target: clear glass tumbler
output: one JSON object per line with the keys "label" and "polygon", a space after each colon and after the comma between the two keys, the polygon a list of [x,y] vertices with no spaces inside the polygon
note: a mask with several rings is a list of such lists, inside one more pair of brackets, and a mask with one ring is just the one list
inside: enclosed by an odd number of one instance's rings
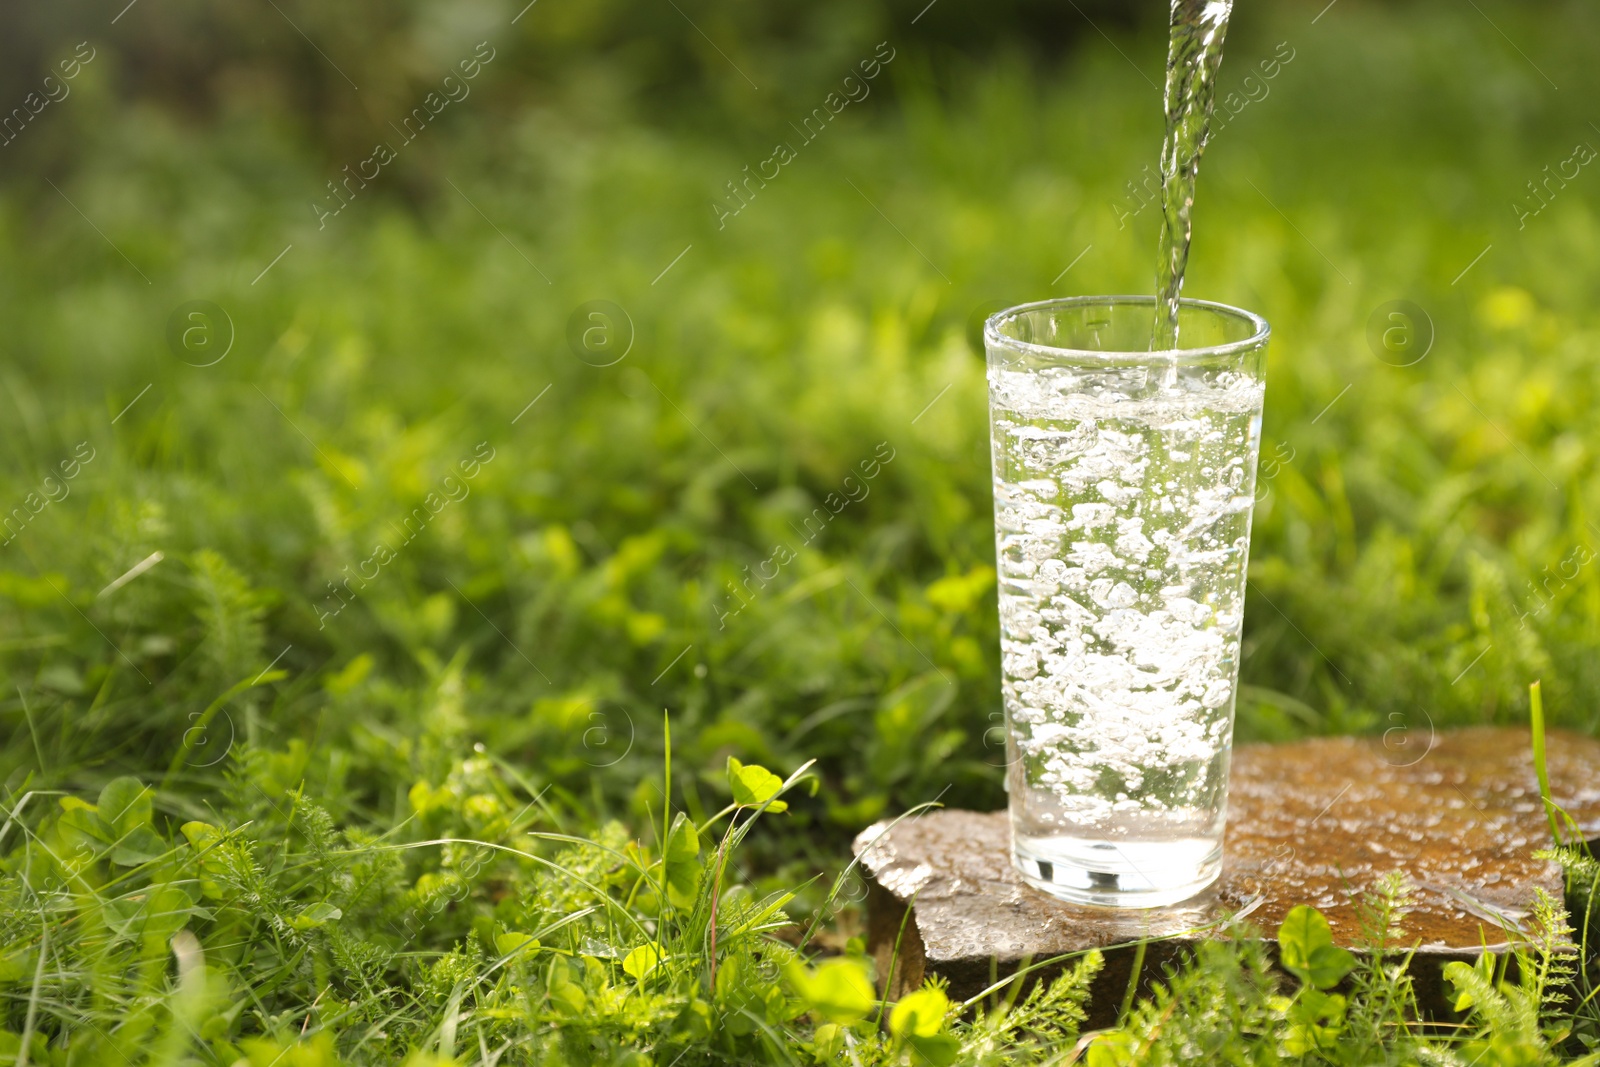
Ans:
{"label": "clear glass tumbler", "polygon": [[1028,884],[1070,901],[1117,907],[1153,907],[1189,899],[1220,875],[1246,570],[1260,431],[1268,324],[1256,315],[1216,303],[1183,300],[1177,351],[1148,351],[1156,303],[1152,297],[1072,297],[1025,305],[996,314],[986,322],[1009,799],[1014,864]]}

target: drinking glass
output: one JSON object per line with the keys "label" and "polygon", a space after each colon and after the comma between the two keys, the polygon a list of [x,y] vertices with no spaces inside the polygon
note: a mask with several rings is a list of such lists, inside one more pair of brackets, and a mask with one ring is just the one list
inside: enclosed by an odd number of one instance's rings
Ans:
{"label": "drinking glass", "polygon": [[1014,863],[1025,882],[1068,901],[1125,908],[1169,905],[1196,895],[1220,875],[1240,636],[1261,420],[1268,324],[1255,314],[1214,303],[1182,300],[1175,351],[1149,351],[1155,298],[1122,296],[1054,299],[1002,311],[986,323],[1009,803]]}

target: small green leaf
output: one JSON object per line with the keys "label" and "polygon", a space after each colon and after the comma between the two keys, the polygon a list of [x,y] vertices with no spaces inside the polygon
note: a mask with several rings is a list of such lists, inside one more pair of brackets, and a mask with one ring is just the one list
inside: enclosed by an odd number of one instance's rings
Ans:
{"label": "small green leaf", "polygon": [[865,1018],[877,1004],[875,991],[863,965],[859,961],[843,958],[827,960],[810,973],[796,961],[792,961],[784,971],[790,987],[812,1013],[831,1022],[849,1024]]}
{"label": "small green leaf", "polygon": [[693,905],[703,874],[703,868],[699,858],[701,843],[693,822],[680,812],[675,818],[668,836],[664,859],[665,880],[668,899],[677,908],[687,908]]}
{"label": "small green leaf", "polygon": [[104,823],[94,806],[76,797],[67,796],[59,799],[63,812],[56,828],[66,846],[74,852],[88,851],[97,854],[104,850],[109,844]]}
{"label": "small green leaf", "polygon": [[[0,983],[20,982],[33,976],[36,964],[36,953],[30,951],[24,946],[12,946],[0,955]],[[6,1051],[0,1046],[0,1053]]]}
{"label": "small green leaf", "polygon": [[662,964],[662,956],[658,947],[653,943],[646,943],[632,949],[623,960],[623,971],[641,983]]}
{"label": "small green leaf", "polygon": [[496,949],[502,956],[511,956],[518,953],[527,946],[539,947],[539,942],[532,935],[520,932],[508,931],[495,936],[494,941]]}
{"label": "small green leaf", "polygon": [[111,862],[125,866],[136,866],[158,860],[170,850],[167,843],[148,826],[136,826],[124,834],[113,849],[110,855]]}
{"label": "small green leaf", "polygon": [[1097,1036],[1088,1049],[1086,1059],[1087,1067],[1132,1067],[1137,1049],[1137,1042],[1133,1035],[1123,1031],[1110,1031]]}
{"label": "small green leaf", "polygon": [[1464,1012],[1476,1004],[1476,999],[1471,989],[1476,983],[1472,982],[1477,973],[1471,965],[1458,961],[1454,961],[1446,964],[1442,972],[1443,977],[1454,987],[1456,994],[1453,1010],[1459,1013]]}
{"label": "small green leaf", "polygon": [[[0,1065],[9,1065],[21,1062],[22,1036],[0,1028]],[[45,1035],[35,1032],[28,1043],[29,1053],[27,1063],[50,1063],[51,1056]]]}
{"label": "small green leaf", "polygon": [[199,871],[198,887],[203,895],[212,899],[221,899],[227,894],[224,885],[216,876],[226,874],[227,868],[224,855],[216,849],[226,838],[224,831],[216,826],[198,821],[191,821],[180,826],[181,832],[195,851],[193,858]]}
{"label": "small green leaf", "polygon": [[1352,953],[1341,947],[1329,945],[1317,948],[1311,955],[1311,970],[1310,983],[1320,989],[1331,989],[1355,968],[1356,960]]}
{"label": "small green leaf", "polygon": [[727,774],[735,803],[747,807],[760,807],[766,803],[768,812],[779,813],[787,810],[787,803],[774,799],[782,789],[782,779],[765,768],[758,765],[743,765],[737,759],[729,756]]}
{"label": "small green leaf", "polygon": [[342,918],[342,910],[326,902],[317,902],[310,905],[299,914],[289,921],[294,928],[301,930],[313,929],[321,926],[328,922]]}
{"label": "small green leaf", "polygon": [[547,992],[551,1000],[565,1007],[570,1013],[575,1014],[582,1012],[587,1004],[587,996],[582,987],[575,983],[568,982],[563,984],[548,986]]}
{"label": "small green leaf", "polygon": [[574,1014],[581,1012],[585,1008],[588,998],[583,988],[573,977],[573,964],[559,956],[553,956],[548,967],[546,986],[547,992],[552,1001],[565,1007]]}
{"label": "small green leaf", "polygon": [[1332,1047],[1343,1029],[1347,1004],[1344,996],[1323,993],[1314,988],[1305,987],[1301,989],[1291,1003],[1287,1013],[1288,1028],[1284,1038],[1284,1047],[1294,1055],[1305,1055]]}
{"label": "small green leaf", "polygon": [[1316,990],[1304,990],[1297,999],[1298,1003],[1294,1010],[1305,1018],[1314,1021],[1325,1023],[1341,1022],[1344,1018],[1347,1005],[1346,998],[1341,995],[1324,993]]}
{"label": "small green leaf", "polygon": [[101,915],[108,928],[119,937],[134,937],[140,929],[145,903],[145,899],[141,896],[132,898],[119,898],[107,900],[100,909]]}
{"label": "small green leaf", "polygon": [[716,1031],[711,1004],[692,995],[673,1021],[672,1040],[676,1043],[702,1043]]}
{"label": "small green leaf", "polygon": [[916,1062],[929,1064],[933,1067],[948,1067],[956,1061],[960,1051],[960,1042],[954,1035],[945,1033],[929,1037],[913,1036],[909,1039],[909,1044],[914,1052]]}
{"label": "small green leaf", "polygon": [[1318,989],[1327,989],[1336,985],[1355,965],[1354,957],[1347,950],[1333,945],[1331,929],[1326,918],[1317,910],[1305,905],[1299,905],[1290,910],[1279,930],[1278,939],[1283,966],[1303,982]]}
{"label": "small green leaf", "polygon": [[836,1024],[828,1023],[816,1027],[812,1039],[812,1049],[817,1062],[821,1064],[829,1064],[843,1055],[846,1045],[843,1028]]}
{"label": "small green leaf", "polygon": [[929,986],[910,994],[899,1001],[890,1014],[890,1032],[897,1037],[932,1037],[938,1034],[943,1027],[945,1017],[950,1009],[950,1001],[942,990]]}
{"label": "small green leaf", "polygon": [[164,943],[187,925],[190,919],[197,911],[189,897],[181,888],[169,884],[157,887],[152,894],[147,911],[147,918],[144,933]]}
{"label": "small green leaf", "polygon": [[113,837],[120,837],[130,832],[136,827],[149,825],[152,817],[152,791],[130,775],[114,779],[103,788],[98,800],[98,813]]}
{"label": "small green leaf", "polygon": [[457,795],[447,785],[434,790],[426,781],[418,780],[408,792],[408,799],[413,809],[417,814],[425,816],[435,811],[449,811],[457,801]]}
{"label": "small green leaf", "polygon": [[1308,963],[1310,954],[1315,948],[1331,943],[1331,929],[1325,917],[1314,908],[1304,905],[1297,905],[1289,911],[1279,929],[1278,938],[1283,961],[1289,968],[1304,968]]}

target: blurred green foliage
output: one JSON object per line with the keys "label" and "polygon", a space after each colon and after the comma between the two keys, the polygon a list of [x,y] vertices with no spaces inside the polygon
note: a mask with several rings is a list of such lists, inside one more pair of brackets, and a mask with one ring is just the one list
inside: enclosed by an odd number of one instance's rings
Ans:
{"label": "blurred green foliage", "polygon": [[[856,829],[919,802],[1000,805],[1001,738],[984,379],[970,324],[988,309],[1054,294],[1148,291],[1156,213],[1119,208],[1157,151],[1160,34],[1090,35],[1056,65],[1003,40],[971,61],[937,43],[895,45],[915,10],[726,6],[706,34],[747,43],[724,60],[682,26],[656,40],[618,27],[629,8],[571,8],[546,0],[509,28],[510,8],[415,9],[454,30],[422,33],[399,8],[378,20],[412,44],[383,68],[379,24],[294,10],[303,30],[341,57],[337,34],[367,35],[359,100],[318,109],[344,82],[267,14],[139,4],[116,24],[137,42],[139,18],[178,20],[191,69],[211,33],[260,49],[258,67],[229,58],[194,111],[177,109],[109,43],[5,151],[15,165],[0,191],[4,546],[0,551],[0,772],[10,800],[31,788],[91,797],[126,772],[155,785],[155,821],[207,821],[243,764],[273,799],[302,789],[350,833],[399,832],[477,744],[585,832],[615,817],[654,826],[662,814],[663,707],[674,725],[673,803],[699,822],[727,801],[726,756],[788,772],[811,757],[823,787],[745,843],[745,863],[774,889],[835,865]],[[1222,90],[1253,94],[1206,154],[1189,293],[1262,311],[1274,326],[1237,731],[1242,740],[1367,730],[1409,744],[1453,723],[1523,722],[1526,683],[1541,677],[1552,724],[1600,729],[1596,388],[1600,388],[1600,178],[1586,168],[1519,229],[1528,182],[1591,143],[1593,7],[1380,7],[1347,0],[1313,23],[1319,5],[1241,11]],[[504,44],[474,87],[411,141],[387,132],[483,39]],[[1428,355],[1408,367],[1368,346],[1369,319],[1396,298],[1421,305],[1435,333]],[[896,51],[873,88],[809,142],[794,129],[884,40]],[[712,205],[779,141],[796,156],[721,223]],[[331,194],[377,138],[397,149],[378,177]],[[599,325],[627,355],[609,364],[569,340]],[[1242,80],[1282,46],[1294,54],[1260,92]],[[595,321],[579,310],[603,299],[626,314]],[[320,225],[310,201],[349,202]],[[191,320],[194,300],[226,313]]]}
{"label": "blurred green foliage", "polygon": [[1021,50],[1039,58],[1057,58],[1094,24],[1115,28],[1162,20],[1163,8],[1120,0],[991,0],[981,6],[923,0],[766,0],[697,0],[667,4],[642,0],[494,0],[347,2],[332,6],[285,0],[239,6],[177,0],[159,5],[65,0],[21,7],[8,15],[8,32],[0,44],[0,100],[18,102],[82,40],[102,49],[123,99],[155,105],[193,122],[229,121],[243,114],[271,116],[336,155],[368,147],[369,132],[387,116],[405,112],[481,40],[491,40],[508,56],[486,108],[506,113],[565,88],[577,88],[609,105],[626,100],[655,116],[692,114],[709,125],[772,113],[772,108],[809,99],[854,64],[861,44],[889,37],[939,63]]}
{"label": "blurred green foliage", "polygon": [[[99,154],[41,189],[8,193],[0,220],[16,259],[6,281],[8,502],[17,507],[82,446],[96,457],[6,545],[4,662],[19,693],[0,706],[22,739],[26,699],[47,774],[103,763],[165,768],[190,722],[221,693],[275,662],[288,681],[242,694],[226,709],[241,736],[261,745],[407,730],[432,682],[460,666],[459,729],[567,787],[626,801],[661,751],[655,710],[672,708],[691,764],[734,752],[784,767],[813,754],[834,787],[812,817],[844,831],[951,786],[947,801],[998,803],[998,706],[983,368],[967,336],[973,309],[1056,293],[1146,289],[1154,212],[1125,219],[1113,201],[1149,158],[1157,121],[1142,73],[1114,50],[1088,49],[1065,79],[1041,83],[1021,67],[977,72],[943,95],[919,78],[915,53],[897,54],[878,80],[898,79],[901,107],[846,110],[810,144],[780,129],[798,156],[720,227],[708,204],[765,149],[741,141],[532,105],[508,125],[457,104],[321,227],[304,205],[338,169],[308,160],[267,121],[221,127],[205,142],[148,108],[120,109],[93,62],[51,121],[97,123]],[[1190,292],[1264,311],[1275,325],[1247,628],[1242,737],[1520,720],[1525,682],[1543,676],[1555,723],[1594,728],[1600,590],[1593,557],[1595,318],[1588,300],[1600,262],[1592,192],[1578,180],[1520,232],[1509,201],[1586,123],[1563,115],[1591,72],[1563,61],[1560,37],[1538,56],[1573,89],[1540,95],[1537,72],[1485,26],[1423,14],[1404,24],[1361,10],[1242,33],[1231,56],[1239,78],[1286,39],[1294,57],[1211,146]],[[1428,309],[1437,339],[1415,366],[1388,366],[1365,343],[1368,316],[1399,295]],[[621,362],[597,368],[569,348],[569,318],[594,298],[625,308],[632,345]],[[225,358],[168,339],[173,312],[197,298],[224,308],[233,337]],[[39,751],[11,747],[8,772],[38,774]],[[113,591],[107,585],[158,551],[165,559]],[[406,181],[428,191],[419,211],[395,200]],[[1377,108],[1398,98],[1430,100],[1428,109]]]}

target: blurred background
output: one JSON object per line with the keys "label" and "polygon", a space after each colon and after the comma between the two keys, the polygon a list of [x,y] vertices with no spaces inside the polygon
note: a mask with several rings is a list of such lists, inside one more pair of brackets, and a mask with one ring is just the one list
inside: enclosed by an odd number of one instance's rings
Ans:
{"label": "blurred background", "polygon": [[[659,790],[665,708],[690,810],[716,809],[727,754],[787,771],[817,757],[826,788],[794,809],[790,844],[832,856],[867,821],[918,802],[1000,805],[1001,728],[984,378],[976,324],[999,307],[1054,295],[1152,290],[1165,9],[1109,0],[761,3],[738,0],[199,4],[187,0],[71,1],[14,10],[0,53],[1,506],[0,699],[6,787],[88,788],[118,773],[161,774],[201,791],[243,753],[269,754],[339,815],[400,812],[412,781],[439,781],[479,743],[586,817],[647,810]],[[1591,3],[1239,2],[1221,74],[1222,115],[1201,174],[1188,293],[1258,310],[1274,323],[1239,713],[1240,739],[1380,732],[1400,763],[1448,724],[1525,721],[1526,684],[1539,678],[1557,724],[1600,729],[1596,386],[1600,383],[1600,75],[1592,60],[1600,13]]]}
{"label": "blurred background", "polygon": [[[232,112],[268,113],[326,151],[365,150],[374,130],[409,107],[479,41],[489,39],[502,54],[493,92],[501,116],[558,98],[563,90],[603,95],[610,106],[626,99],[632,116],[715,128],[737,118],[772,118],[778,105],[808,103],[854,66],[860,49],[890,35],[935,67],[1000,55],[1052,64],[1094,23],[1117,31],[1165,22],[1161,5],[1085,0],[1078,5],[1037,0],[1004,0],[984,6],[916,3],[751,3],[721,0],[687,6],[629,0],[535,6],[479,0],[457,3],[355,4],[336,10],[270,3],[234,8],[188,2],[164,5],[157,11],[72,0],[20,10],[4,48],[6,98],[21,97],[55,64],[56,53],[90,37],[112,55],[119,96],[154,105],[191,121],[212,122]],[[759,96],[734,72],[736,68],[762,74]]]}

